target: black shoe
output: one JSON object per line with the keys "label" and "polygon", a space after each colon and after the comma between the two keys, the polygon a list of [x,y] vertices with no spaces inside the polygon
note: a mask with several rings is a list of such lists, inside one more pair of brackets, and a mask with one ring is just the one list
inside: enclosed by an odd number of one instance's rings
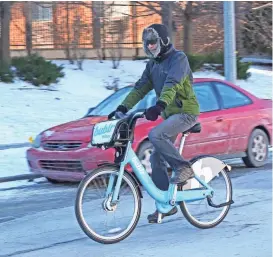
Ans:
{"label": "black shoe", "polygon": [[175,176],[170,179],[170,183],[175,184],[186,184],[186,181],[194,177],[194,172],[191,166],[189,165],[185,165],[180,169],[175,171],[174,175]]}
{"label": "black shoe", "polygon": [[[148,222],[151,223],[157,223],[158,213],[158,211],[155,211],[154,213],[147,216]],[[177,207],[174,207],[174,208],[169,211],[169,212],[164,214],[163,212],[162,215],[162,219],[167,216],[170,216],[176,214],[178,210],[177,211]]]}

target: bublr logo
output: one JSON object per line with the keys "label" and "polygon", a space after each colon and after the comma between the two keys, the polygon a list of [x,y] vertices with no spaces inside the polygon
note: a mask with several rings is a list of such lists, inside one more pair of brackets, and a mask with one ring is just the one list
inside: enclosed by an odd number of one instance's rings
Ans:
{"label": "bublr logo", "polygon": [[111,132],[116,125],[117,124],[107,124],[102,127],[96,127],[94,133],[93,137],[94,136],[97,136]]}

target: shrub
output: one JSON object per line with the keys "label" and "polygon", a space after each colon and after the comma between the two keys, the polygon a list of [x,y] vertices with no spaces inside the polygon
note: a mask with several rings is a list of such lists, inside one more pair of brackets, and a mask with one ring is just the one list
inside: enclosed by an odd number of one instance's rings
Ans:
{"label": "shrub", "polygon": [[191,68],[192,72],[194,72],[200,69],[203,65],[205,61],[205,57],[204,55],[194,54],[189,54],[187,55],[189,63],[189,64]]}
{"label": "shrub", "polygon": [[252,63],[248,62],[247,63],[241,62],[241,60],[242,58],[237,56],[236,63],[237,61],[237,79],[244,79],[244,80],[248,79],[251,75],[250,71],[249,73],[248,70],[249,68],[251,64]]}
{"label": "shrub", "polygon": [[[217,53],[212,53],[205,55],[189,55],[189,60],[190,66],[193,72],[201,68],[204,64],[204,63],[215,64],[220,64],[222,65],[221,70],[222,68],[222,73],[220,70],[220,75],[224,75],[224,70],[223,72],[224,66],[224,53],[222,52],[215,52]],[[250,68],[251,63],[247,63],[241,62],[242,58],[237,55],[236,57],[237,71],[237,79],[246,79],[250,77],[251,75],[249,71],[248,73],[249,66]]]}
{"label": "shrub", "polygon": [[31,83],[36,86],[43,85],[48,85],[52,83],[57,83],[59,78],[64,77],[64,73],[62,72],[63,66],[58,66],[50,61],[48,61],[44,58],[36,54],[32,54],[32,55],[24,57],[16,57],[12,58],[12,65],[16,68],[15,72],[18,77],[23,80]]}
{"label": "shrub", "polygon": [[222,52],[214,52],[216,53],[211,53],[206,55],[204,58],[205,58],[205,62],[207,63],[214,64],[224,64],[224,53]]}
{"label": "shrub", "polygon": [[0,63],[0,81],[3,82],[8,83],[12,83],[14,78],[14,75],[11,69],[8,65],[5,65]]}

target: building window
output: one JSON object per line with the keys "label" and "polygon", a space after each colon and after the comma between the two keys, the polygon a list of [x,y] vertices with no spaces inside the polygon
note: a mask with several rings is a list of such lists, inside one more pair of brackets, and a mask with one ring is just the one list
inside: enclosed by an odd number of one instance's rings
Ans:
{"label": "building window", "polygon": [[52,19],[52,4],[50,3],[32,3],[32,20],[35,21],[51,21]]}

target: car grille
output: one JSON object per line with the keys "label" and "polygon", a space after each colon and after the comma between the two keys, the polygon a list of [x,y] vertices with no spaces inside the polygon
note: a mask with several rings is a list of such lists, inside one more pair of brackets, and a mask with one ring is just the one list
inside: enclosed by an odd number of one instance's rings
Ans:
{"label": "car grille", "polygon": [[82,166],[81,161],[73,160],[68,160],[70,161],[64,160],[40,160],[40,162],[39,162],[42,169],[59,171],[76,172],[82,172],[84,171]]}
{"label": "car grille", "polygon": [[80,148],[82,144],[82,142],[74,141],[45,141],[42,145],[45,150],[49,150],[64,151],[72,150]]}

